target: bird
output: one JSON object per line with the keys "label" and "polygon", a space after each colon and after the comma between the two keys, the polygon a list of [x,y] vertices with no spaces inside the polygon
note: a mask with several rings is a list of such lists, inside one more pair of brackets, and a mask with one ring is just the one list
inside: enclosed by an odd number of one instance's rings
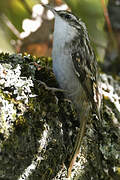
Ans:
{"label": "bird", "polygon": [[98,85],[99,77],[98,67],[96,57],[92,47],[90,41],[88,34],[87,29],[83,21],[70,12],[65,10],[61,10],[57,11],[52,7],[48,5],[43,5],[53,12],[55,18],[53,38],[53,47],[52,51],[53,67],[53,71],[60,88],[64,90],[65,97],[72,101],[75,106],[80,122],[80,126],[73,149],[71,156],[70,155],[67,177],[70,177],[71,175],[72,168],[75,162],[80,150],[81,145],[84,135],[87,121],[90,116],[91,109],[93,109],[97,117],[101,118],[100,112],[101,102],[101,98]]}

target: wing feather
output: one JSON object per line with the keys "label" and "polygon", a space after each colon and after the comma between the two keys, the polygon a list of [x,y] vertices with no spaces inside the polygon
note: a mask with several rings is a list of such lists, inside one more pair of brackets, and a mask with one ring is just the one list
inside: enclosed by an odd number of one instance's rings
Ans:
{"label": "wing feather", "polygon": [[[71,55],[72,57],[73,64],[74,66],[74,70],[76,75],[81,83],[81,84],[84,89],[86,93],[87,98],[90,100],[93,106],[97,106],[98,96],[97,76],[97,64],[94,53],[90,46],[89,41],[90,40],[84,39],[85,42],[80,43],[81,40],[79,40],[78,47],[74,47],[74,48]],[[81,43],[81,47],[80,45]],[[78,40],[77,41],[78,43]],[[84,43],[84,46],[83,44]]]}

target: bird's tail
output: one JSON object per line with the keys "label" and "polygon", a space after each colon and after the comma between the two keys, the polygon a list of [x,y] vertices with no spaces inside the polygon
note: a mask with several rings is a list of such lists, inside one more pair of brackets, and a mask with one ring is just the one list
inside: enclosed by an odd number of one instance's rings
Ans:
{"label": "bird's tail", "polygon": [[89,109],[87,113],[87,109],[81,113],[83,114],[81,115],[80,116],[80,127],[78,132],[76,141],[75,142],[74,148],[72,154],[70,158],[68,171],[67,176],[68,177],[72,176],[71,175],[72,168],[74,164],[79,153],[82,142],[84,136],[86,125],[89,115]]}

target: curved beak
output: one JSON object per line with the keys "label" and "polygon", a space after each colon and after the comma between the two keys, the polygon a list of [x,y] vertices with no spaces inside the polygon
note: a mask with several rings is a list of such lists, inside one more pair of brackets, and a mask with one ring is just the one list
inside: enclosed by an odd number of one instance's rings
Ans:
{"label": "curved beak", "polygon": [[48,5],[43,4],[41,3],[42,6],[49,9],[49,10],[53,12],[54,15],[57,14],[57,11],[52,7]]}

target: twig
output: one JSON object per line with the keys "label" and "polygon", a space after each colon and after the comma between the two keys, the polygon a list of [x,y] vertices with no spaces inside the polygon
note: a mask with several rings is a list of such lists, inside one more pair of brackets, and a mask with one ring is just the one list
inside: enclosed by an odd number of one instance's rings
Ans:
{"label": "twig", "polygon": [[3,21],[7,26],[13,33],[19,40],[20,38],[20,33],[16,28],[11,22],[5,14],[1,14],[1,17]]}
{"label": "twig", "polygon": [[20,0],[18,1],[22,1],[21,2],[25,8],[29,13],[31,16],[32,12],[30,8],[25,0]]}
{"label": "twig", "polygon": [[105,2],[104,0],[101,0],[101,2],[103,9],[105,18],[107,23],[109,33],[110,32],[111,33],[112,32],[112,28],[111,23],[110,21],[108,12],[106,7]]}
{"label": "twig", "polygon": [[103,9],[105,18],[107,25],[109,34],[114,47],[117,48],[117,45],[115,37],[113,32],[111,23],[109,17],[108,11],[105,4],[105,0],[101,0],[101,2]]}

